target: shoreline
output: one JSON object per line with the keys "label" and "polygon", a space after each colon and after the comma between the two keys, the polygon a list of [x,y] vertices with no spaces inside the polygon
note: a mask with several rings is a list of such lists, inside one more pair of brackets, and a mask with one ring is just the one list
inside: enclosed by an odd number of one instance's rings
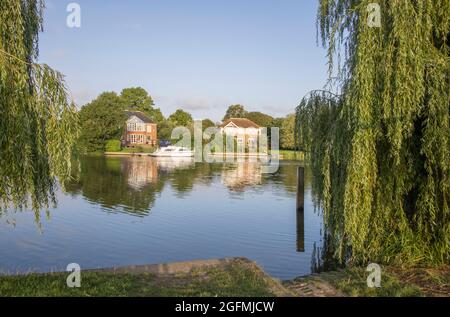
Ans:
{"label": "shoreline", "polygon": [[131,265],[108,268],[88,269],[81,271],[82,288],[68,288],[65,281],[70,272],[28,273],[9,275],[0,274],[0,295],[5,296],[168,296],[226,296],[324,297],[347,297],[386,296],[390,297],[401,296],[450,296],[450,265],[439,267],[401,269],[396,267],[387,267],[383,269],[381,288],[367,288],[367,271],[362,267],[355,267],[297,277],[291,280],[280,281],[266,273],[257,263],[246,258],[236,257],[232,258],[198,260],[142,265]]}

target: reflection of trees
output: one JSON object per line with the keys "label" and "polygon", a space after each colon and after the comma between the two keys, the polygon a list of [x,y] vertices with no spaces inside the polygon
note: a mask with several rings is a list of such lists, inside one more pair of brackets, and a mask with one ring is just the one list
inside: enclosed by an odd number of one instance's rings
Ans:
{"label": "reflection of trees", "polygon": [[155,195],[162,190],[164,184],[156,178],[156,166],[152,166],[151,160],[147,162],[139,160],[139,158],[116,158],[94,157],[85,157],[81,159],[81,174],[78,182],[67,184],[66,188],[68,192],[77,193],[81,192],[86,199],[99,204],[109,209],[118,209],[122,208],[126,212],[138,215],[144,215],[148,213],[153,205],[155,200]]}
{"label": "reflection of trees", "polygon": [[[299,165],[298,162],[292,161],[280,161],[280,167],[276,173],[272,174],[271,181],[276,184],[281,184],[287,192],[296,193],[297,187],[297,170]],[[311,188],[311,172],[309,168],[305,168],[305,188]]]}
{"label": "reflection of trees", "polygon": [[156,194],[162,191],[165,183],[169,182],[179,195],[191,191],[197,180],[206,183],[211,183],[213,173],[220,169],[209,164],[200,163],[196,165],[193,160],[175,159],[156,159],[148,157],[82,157],[81,162],[81,173],[78,182],[73,182],[66,184],[66,190],[73,194],[82,194],[87,200],[97,203],[106,208],[138,215],[144,215],[149,213],[156,199]]}
{"label": "reflection of trees", "polygon": [[289,192],[295,192],[297,178],[297,165],[281,165],[278,172],[267,177],[261,175],[261,163],[249,161],[238,162],[233,164],[196,163],[192,160],[174,159],[158,159],[147,157],[82,157],[81,162],[81,170],[79,181],[66,184],[66,190],[70,193],[76,195],[81,194],[88,200],[109,209],[141,216],[148,214],[153,206],[156,199],[156,195],[161,192],[166,183],[170,184],[179,198],[193,190],[195,184],[209,185],[216,179],[222,179],[223,184],[232,192],[243,192],[246,188],[250,188],[258,185],[263,193],[265,185],[272,189],[278,186]]}
{"label": "reflection of trees", "polygon": [[170,173],[166,174],[166,178],[171,181],[170,182],[172,186],[176,191],[179,196],[190,191],[193,189],[195,183],[211,184],[213,178],[221,169],[221,165],[204,163],[197,163],[192,165],[187,168],[177,169],[172,170]]}

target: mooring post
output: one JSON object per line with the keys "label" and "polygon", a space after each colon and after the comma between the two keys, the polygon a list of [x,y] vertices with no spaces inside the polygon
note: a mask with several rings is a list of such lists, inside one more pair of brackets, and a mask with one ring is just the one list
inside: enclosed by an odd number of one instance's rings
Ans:
{"label": "mooring post", "polygon": [[297,200],[296,209],[297,231],[297,252],[305,252],[304,241],[304,177],[304,166],[299,166],[297,170]]}

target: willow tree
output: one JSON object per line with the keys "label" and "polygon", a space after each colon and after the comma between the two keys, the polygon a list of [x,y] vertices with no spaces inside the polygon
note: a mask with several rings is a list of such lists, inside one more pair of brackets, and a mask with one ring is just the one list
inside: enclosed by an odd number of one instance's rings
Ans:
{"label": "willow tree", "polygon": [[[449,261],[450,240],[449,207],[450,192],[449,59],[450,0],[367,0],[320,0],[318,23],[323,44],[328,49],[330,76],[337,71],[341,96],[325,92],[315,92],[305,97],[297,109],[297,128],[300,143],[310,155],[315,182],[314,187],[324,212],[325,223],[338,259],[358,263],[369,262],[414,264],[425,263],[444,263]],[[377,12],[373,2],[379,3],[381,23],[378,27],[371,19]]]}
{"label": "willow tree", "polygon": [[68,100],[68,94],[62,75],[47,66],[34,63],[38,56],[38,35],[42,28],[43,0],[9,0],[0,2],[0,211],[10,208],[19,208],[32,207],[35,211],[47,207],[55,201],[55,192],[57,178],[63,182],[71,176],[71,157],[74,141],[77,136],[77,116],[75,106]]}

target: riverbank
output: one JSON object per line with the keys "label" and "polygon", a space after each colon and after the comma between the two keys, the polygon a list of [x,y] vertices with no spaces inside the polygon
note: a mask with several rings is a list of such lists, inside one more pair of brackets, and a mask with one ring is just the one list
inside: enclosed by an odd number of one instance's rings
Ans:
{"label": "riverbank", "polygon": [[194,261],[154,265],[130,266],[113,269],[90,270],[81,272],[81,288],[69,288],[66,284],[68,272],[41,274],[16,275],[12,276],[0,275],[0,296],[138,296],[167,296],[171,297],[188,296],[200,297],[209,296],[229,297],[234,296],[269,297],[278,296],[293,296],[290,292],[277,281],[268,276],[262,269],[253,262],[243,258],[228,258],[230,259]]}
{"label": "riverbank", "polygon": [[395,268],[387,268],[383,270],[380,288],[368,288],[366,283],[367,273],[364,268],[352,268],[300,277],[293,280],[280,282],[266,274],[256,263],[244,258],[229,258],[218,260],[205,260],[153,265],[130,266],[113,269],[89,270],[81,272],[81,288],[70,288],[66,286],[67,272],[43,274],[11,275],[0,275],[0,296],[175,296],[192,296],[196,297],[207,296],[228,297],[232,296],[293,297],[356,296],[450,296],[450,266],[438,268],[421,268],[402,270]]}
{"label": "riverbank", "polygon": [[357,267],[350,268],[316,274],[305,277],[300,277],[290,281],[284,281],[283,285],[297,296],[306,297],[341,296],[364,297],[410,297],[427,296],[450,297],[450,266],[444,266],[435,268],[411,268],[407,269],[388,267],[382,268],[381,281],[381,287],[377,288],[371,288],[367,287],[367,281],[368,273],[365,268]]}

